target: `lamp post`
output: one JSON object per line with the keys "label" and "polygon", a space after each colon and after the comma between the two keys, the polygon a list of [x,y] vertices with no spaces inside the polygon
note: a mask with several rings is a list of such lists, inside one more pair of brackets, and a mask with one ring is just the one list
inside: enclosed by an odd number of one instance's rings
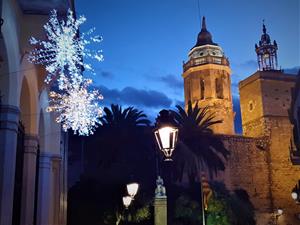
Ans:
{"label": "lamp post", "polygon": [[122,201],[126,211],[122,213],[119,217],[117,221],[117,225],[121,221],[123,213],[125,214],[124,217],[125,217],[124,219],[128,221],[128,215],[127,210],[130,205],[134,199],[134,198],[137,193],[139,188],[139,184],[137,183],[130,183],[126,185],[126,187],[128,195],[123,197],[122,196]]}
{"label": "lamp post", "polygon": [[282,208],[278,208],[274,213],[275,217],[275,224],[277,225],[278,224],[278,220],[279,218],[283,213],[283,209]]}
{"label": "lamp post", "polygon": [[155,125],[156,127],[154,131],[155,136],[159,149],[164,153],[165,157],[165,161],[172,161],[171,157],[174,150],[176,146],[178,135],[178,129],[175,124],[175,122],[172,115],[171,115],[170,111],[166,110],[159,111],[159,115],[156,119],[156,123]]}
{"label": "lamp post", "polygon": [[127,184],[127,189],[128,195],[132,198],[130,199],[134,200],[134,198],[137,193],[139,186],[139,184],[137,183],[129,183],[131,184]]}
{"label": "lamp post", "polygon": [[123,204],[124,205],[127,210],[132,201],[132,198],[129,196],[125,196],[122,198]]}
{"label": "lamp post", "polygon": [[[117,223],[116,224],[118,225],[121,221],[123,219],[128,222],[128,208],[132,201],[132,200],[131,196],[124,196],[122,199],[123,204],[125,208],[125,210],[123,210],[123,211],[119,216],[117,220]],[[121,215],[123,214],[124,216]]]}
{"label": "lamp post", "polygon": [[291,193],[291,195],[292,199],[297,203],[295,204],[300,204],[300,179],[298,182],[298,185],[296,184]]}
{"label": "lamp post", "polygon": [[171,176],[172,156],[173,152],[175,149],[177,143],[178,135],[178,129],[174,120],[174,118],[170,111],[166,110],[161,110],[156,120],[154,132],[155,137],[160,151],[164,153],[166,163],[167,163],[166,183],[168,195],[167,208],[167,224],[171,224],[171,213],[172,211],[170,207],[174,205],[172,201],[173,200],[171,196]]}

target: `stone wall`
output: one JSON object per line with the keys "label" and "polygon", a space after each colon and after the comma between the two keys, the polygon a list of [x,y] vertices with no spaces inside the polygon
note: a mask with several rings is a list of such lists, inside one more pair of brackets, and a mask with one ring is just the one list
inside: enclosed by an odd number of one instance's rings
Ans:
{"label": "stone wall", "polygon": [[[188,103],[190,100],[194,106],[197,102],[200,107],[209,107],[210,112],[214,114],[216,119],[223,120],[223,123],[213,125],[212,128],[215,133],[222,134],[234,134],[234,115],[232,102],[230,74],[231,72],[229,67],[224,65],[204,64],[206,65],[197,66],[190,68],[183,73],[184,81],[185,104],[186,108]],[[215,84],[217,79],[220,81],[219,85]],[[219,97],[217,93],[218,91],[223,93]],[[201,82],[203,82],[204,87],[201,90]],[[217,86],[220,86],[218,90]]]}
{"label": "stone wall", "polygon": [[274,205],[274,209],[278,208],[282,208],[284,210],[284,214],[279,219],[283,222],[281,224],[300,224],[300,220],[296,218],[295,214],[300,213],[300,209],[299,205],[296,205],[294,201],[291,197],[291,192],[294,187],[300,179],[300,167],[292,164],[290,157],[290,140],[292,136],[292,126],[288,118],[274,118],[270,119],[269,123],[270,133],[270,146],[271,174],[272,180],[271,187]]}
{"label": "stone wall", "polygon": [[[240,141],[235,138],[231,138],[223,140],[233,153],[229,162],[230,170],[235,171],[236,174],[231,174],[230,180],[234,183],[240,179],[240,185],[250,185],[246,188],[257,211],[257,225],[263,225],[267,223],[265,219],[272,220],[278,207],[283,209],[283,215],[278,218],[278,224],[300,224],[300,220],[296,218],[296,214],[300,213],[300,207],[295,204],[291,197],[291,191],[300,178],[300,167],[293,165],[290,159],[290,144],[293,128],[288,116],[288,111],[291,101],[291,90],[295,83],[295,76],[284,74],[280,71],[259,71],[239,83],[243,131],[245,136],[252,136],[255,143],[253,147],[248,148],[249,154],[246,151],[243,159],[238,158],[243,153],[242,149],[237,149]],[[252,182],[248,183],[244,181],[244,176],[249,176],[248,169],[255,174]],[[257,148],[257,142],[261,137],[265,137],[266,143],[264,148]],[[264,153],[256,153],[262,149]],[[232,163],[231,160],[240,161]],[[248,138],[242,137],[246,140]],[[236,144],[229,144],[236,142]],[[265,214],[269,212],[269,215]]]}
{"label": "stone wall", "polygon": [[272,206],[270,184],[270,169],[268,165],[269,158],[268,157],[268,139],[264,138],[254,138],[239,136],[221,136],[226,147],[230,152],[230,156],[226,164],[226,169],[221,176],[223,178],[226,185],[230,190],[243,189],[247,191],[256,210],[263,212],[269,212]]}
{"label": "stone wall", "polygon": [[241,189],[246,190],[256,211],[257,225],[265,225],[274,218],[274,212],[281,207],[284,211],[283,215],[278,218],[278,224],[300,224],[300,221],[296,218],[296,214],[300,212],[300,207],[292,200],[291,195],[292,189],[300,178],[300,167],[292,165],[289,155],[289,142],[291,135],[291,126],[286,119],[274,119],[269,121],[269,132],[270,136],[256,138],[240,136],[221,136],[225,145],[231,154],[226,164],[226,170],[218,174],[218,180],[222,180],[230,190]]}

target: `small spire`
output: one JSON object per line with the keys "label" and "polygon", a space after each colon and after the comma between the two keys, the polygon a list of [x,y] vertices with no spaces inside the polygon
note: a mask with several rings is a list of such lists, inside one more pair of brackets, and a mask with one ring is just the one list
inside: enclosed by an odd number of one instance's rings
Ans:
{"label": "small spire", "polygon": [[265,20],[263,18],[263,33],[266,34],[266,28],[265,23],[264,25]]}
{"label": "small spire", "polygon": [[203,16],[202,21],[202,30],[206,30],[206,23],[205,16]]}

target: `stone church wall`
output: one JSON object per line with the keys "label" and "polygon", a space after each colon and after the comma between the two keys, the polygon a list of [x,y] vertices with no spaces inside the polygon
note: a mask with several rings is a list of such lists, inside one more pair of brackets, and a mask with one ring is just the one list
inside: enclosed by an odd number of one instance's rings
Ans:
{"label": "stone church wall", "polygon": [[[300,167],[292,164],[290,157],[290,140],[292,136],[292,126],[287,117],[271,117],[267,118],[261,118],[257,125],[262,127],[266,136],[253,138],[253,137],[221,135],[221,136],[226,147],[231,153],[227,162],[225,171],[219,173],[218,180],[222,180],[230,190],[233,190],[241,188],[247,191],[256,211],[257,221],[257,225],[265,225],[270,221],[274,221],[276,209],[280,208],[283,209],[283,215],[278,218],[278,224],[292,225],[296,224],[300,224],[300,220],[297,218],[300,208],[291,197],[291,191],[300,178]],[[252,123],[253,129],[255,131],[255,124]]]}
{"label": "stone church wall", "polygon": [[271,170],[271,175],[272,181],[271,186],[274,208],[281,208],[284,210],[284,214],[278,220],[283,222],[279,224],[300,224],[300,220],[296,218],[296,214],[300,213],[300,207],[294,201],[291,197],[291,192],[294,187],[300,179],[300,167],[292,164],[290,157],[290,142],[292,135],[292,126],[288,118],[284,117],[280,118],[276,118],[270,119],[269,123],[270,133],[270,148]]}
{"label": "stone church wall", "polygon": [[230,152],[229,158],[226,164],[226,170],[220,174],[226,185],[230,190],[241,189],[246,190],[256,210],[259,210],[265,212],[269,211],[271,206],[270,195],[271,195],[269,174],[270,169],[268,165],[269,157],[268,159],[267,138],[252,138],[240,136],[221,136],[226,147]]}

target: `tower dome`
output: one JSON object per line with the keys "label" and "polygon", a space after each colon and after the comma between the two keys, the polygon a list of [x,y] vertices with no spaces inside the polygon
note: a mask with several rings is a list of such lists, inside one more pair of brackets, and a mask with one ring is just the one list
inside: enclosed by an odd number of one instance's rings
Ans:
{"label": "tower dome", "polygon": [[211,33],[207,30],[206,25],[206,21],[204,16],[202,19],[202,27],[200,32],[199,32],[196,45],[194,47],[210,44],[208,45],[218,45],[212,41],[212,37]]}
{"label": "tower dome", "polygon": [[219,45],[213,42],[211,33],[207,30],[205,17],[203,17],[202,20],[202,26],[201,30],[198,35],[196,45],[190,50],[189,55],[188,53],[189,58],[188,62],[184,64],[184,71],[185,71],[191,67],[193,67],[206,64],[210,64],[229,65],[229,62],[227,58],[226,58],[222,49]]}
{"label": "tower dome", "polygon": [[261,45],[266,44],[270,44],[271,42],[270,36],[266,33],[266,28],[264,23],[263,26],[263,34],[261,35],[261,39],[260,43]]}

